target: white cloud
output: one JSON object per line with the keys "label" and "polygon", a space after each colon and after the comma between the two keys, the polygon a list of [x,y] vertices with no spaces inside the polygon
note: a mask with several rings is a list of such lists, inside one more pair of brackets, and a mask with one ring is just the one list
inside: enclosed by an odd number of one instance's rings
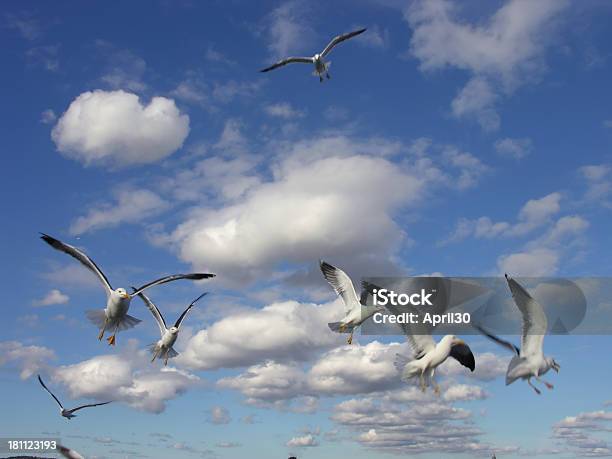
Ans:
{"label": "white cloud", "polygon": [[437,70],[449,67],[467,71],[471,78],[453,102],[453,113],[457,116],[467,116],[475,118],[485,130],[498,129],[499,119],[495,106],[501,92],[507,94],[519,86],[540,76],[545,66],[543,56],[554,35],[556,20],[568,5],[566,0],[547,0],[536,2],[525,0],[508,0],[486,20],[473,23],[457,17],[458,4],[443,0],[420,0],[412,3],[405,13],[405,17],[413,32],[410,44],[410,53],[420,61],[420,68],[425,71]]}
{"label": "white cloud", "polygon": [[115,193],[115,203],[105,203],[95,206],[88,211],[86,215],[76,218],[70,227],[70,233],[74,235],[79,235],[87,232],[105,228],[109,228],[118,226],[123,223],[134,223],[154,216],[166,209],[170,204],[148,189],[125,189]]}
{"label": "white cloud", "polygon": [[[273,267],[280,262],[310,262],[323,254],[328,257],[349,256],[358,252],[364,257],[373,256],[381,258],[393,251],[403,239],[402,231],[391,216],[401,206],[417,201],[423,190],[425,181],[415,173],[404,172],[388,161],[380,158],[360,156],[349,158],[330,157],[288,170],[279,171],[274,181],[252,188],[243,201],[218,210],[201,209],[192,213],[189,219],[178,226],[168,238],[168,242],[176,246],[182,259],[196,266],[214,266],[216,271],[227,279],[251,280],[259,273]],[[344,231],[348,227],[361,227],[360,231]],[[375,221],[377,225],[366,225],[364,221]]]}
{"label": "white cloud", "polygon": [[325,305],[303,304],[294,301],[278,302],[257,310],[248,310],[227,316],[207,328],[196,333],[187,343],[184,350],[178,358],[180,362],[190,368],[202,370],[252,365],[270,359],[280,361],[309,360],[317,353],[336,345],[343,339],[328,329],[327,325],[341,314],[341,306],[339,301]]}
{"label": "white cloud", "polygon": [[291,0],[282,4],[269,13],[265,21],[263,28],[267,34],[268,44],[268,49],[273,59],[289,56],[305,50],[305,47],[312,45],[315,34],[308,20],[310,11],[308,5],[304,2],[297,0]]}
{"label": "white cloud", "polygon": [[385,397],[378,401],[371,398],[351,399],[340,403],[334,407],[331,419],[338,424],[356,433],[356,439],[361,445],[370,449],[409,456],[421,453],[435,454],[437,453],[474,455],[474,453],[491,454],[494,450],[498,452],[508,451],[507,448],[492,447],[479,441],[482,432],[472,423],[472,415],[468,410],[457,408],[442,400],[434,400],[423,395],[419,400],[396,400]]}
{"label": "white cloud", "polygon": [[482,400],[487,398],[487,394],[481,387],[472,385],[462,384],[456,384],[458,385],[453,385],[446,389],[443,395],[443,399],[450,402],[461,401]]}
{"label": "white cloud", "polygon": [[51,109],[45,109],[41,114],[40,122],[44,124],[52,124],[56,121],[57,117],[56,113]]}
{"label": "white cloud", "polygon": [[374,341],[364,346],[347,346],[334,349],[322,355],[309,371],[308,376],[308,384],[311,391],[319,395],[356,394],[387,390],[401,384],[399,375],[394,365],[395,355],[402,352],[402,346],[396,343],[387,345]]}
{"label": "white cloud", "polygon": [[318,446],[319,444],[316,438],[312,434],[308,434],[303,436],[297,436],[290,439],[286,444],[286,446],[291,447],[311,447]]}
{"label": "white cloud", "polygon": [[499,98],[485,78],[474,77],[458,92],[451,104],[452,113],[456,118],[467,117],[473,117],[485,131],[494,131],[498,129],[500,125],[500,117],[495,108],[495,102]]}
{"label": "white cloud", "polygon": [[290,120],[288,119],[293,119],[300,118],[304,116],[304,112],[293,107],[289,103],[285,102],[281,102],[273,104],[265,105],[263,108],[265,113],[270,116]]}
{"label": "white cloud", "polygon": [[497,265],[500,272],[508,273],[513,276],[534,277],[549,276],[554,274],[558,270],[559,255],[556,251],[545,248],[537,248],[533,250],[514,253],[507,255],[503,255],[497,260]]}
{"label": "white cloud", "polygon": [[56,358],[54,351],[43,346],[36,346],[34,345],[26,346],[19,342],[15,341],[5,341],[0,343],[0,366],[5,366],[13,362],[18,366],[21,379],[26,379],[39,372],[48,368],[50,361]]}
{"label": "white cloud", "polygon": [[199,377],[171,367],[164,367],[160,368],[150,364],[144,351],[137,350],[135,342],[130,341],[126,350],[122,354],[102,355],[74,364],[61,366],[51,371],[53,381],[64,385],[72,398],[92,398],[103,401],[110,400],[123,402],[136,409],[154,413],[160,413],[164,411],[166,402],[177,397],[198,383]]}
{"label": "white cloud", "polygon": [[209,422],[213,424],[219,425],[224,424],[229,424],[231,421],[231,416],[229,412],[226,408],[219,406],[215,406],[209,409]]}
{"label": "white cloud", "polygon": [[532,149],[532,141],[528,138],[504,138],[496,141],[494,145],[495,149],[500,155],[520,159],[530,154]]}
{"label": "white cloud", "polygon": [[173,100],[162,97],[153,97],[148,105],[143,105],[137,95],[120,90],[116,91],[97,91],[83,93],[74,100],[53,129],[52,138],[60,152],[67,157],[81,162],[86,165],[99,164],[114,166],[121,166],[156,162],[170,155],[181,147],[189,132],[189,116],[180,113]]}
{"label": "white cloud", "polygon": [[472,220],[463,218],[459,220],[452,234],[445,240],[440,243],[442,244],[459,241],[469,237],[490,239],[500,237],[512,237],[523,236],[544,225],[550,222],[551,217],[558,213],[561,209],[560,202],[562,197],[559,192],[553,192],[541,198],[529,200],[523,205],[518,214],[517,218],[517,222],[512,224],[508,222],[494,222],[490,218],[485,216]]}
{"label": "white cloud", "polygon": [[45,306],[65,304],[70,300],[69,296],[63,293],[57,289],[52,289],[42,298],[33,302],[33,306]]}
{"label": "white cloud", "polygon": [[612,182],[610,179],[610,172],[612,169],[609,164],[597,164],[584,166],[579,169],[579,172],[587,183],[587,190],[585,196],[586,200],[599,202],[610,207],[609,198],[610,194],[612,191]]}
{"label": "white cloud", "polygon": [[217,386],[226,389],[231,389],[239,391],[247,398],[245,403],[257,406],[284,406],[284,402],[298,397],[304,394],[306,390],[306,380],[304,372],[297,365],[276,363],[272,361],[267,362],[249,367],[245,372],[237,376],[222,378],[217,382]]}
{"label": "white cloud", "polygon": [[566,447],[578,457],[608,457],[612,456],[612,445],[606,440],[604,435],[599,436],[596,434],[605,434],[609,433],[611,429],[608,423],[612,421],[612,412],[603,410],[581,413],[576,416],[568,416],[553,426],[553,437],[558,440],[565,443]]}

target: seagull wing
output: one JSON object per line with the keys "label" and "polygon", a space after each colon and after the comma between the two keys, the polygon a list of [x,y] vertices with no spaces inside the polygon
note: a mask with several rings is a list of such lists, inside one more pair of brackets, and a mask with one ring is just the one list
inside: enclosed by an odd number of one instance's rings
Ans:
{"label": "seagull wing", "polygon": [[215,274],[207,273],[191,273],[189,274],[176,274],[167,276],[157,279],[142,286],[135,290],[132,294],[132,296],[136,295],[148,288],[170,282],[182,279],[200,280],[207,278],[215,277]]}
{"label": "seagull wing", "polygon": [[464,366],[468,368],[473,372],[475,369],[475,359],[473,354],[470,348],[467,344],[463,343],[464,344],[456,344],[451,347],[451,350],[449,355],[455,359]]}
{"label": "seagull wing", "polygon": [[68,448],[58,444],[56,446],[57,451],[59,451],[61,455],[68,459],[84,459],[84,457],[79,453],[74,450]]}
{"label": "seagull wing", "polygon": [[342,299],[345,304],[345,312],[347,313],[357,307],[361,308],[361,306],[352,282],[349,276],[342,270],[333,266],[327,262],[320,260],[320,268],[326,280],[334,290]]}
{"label": "seagull wing", "polygon": [[41,239],[55,249],[63,252],[71,256],[76,259],[95,274],[96,274],[106,289],[109,294],[113,289],[110,283],[105,275],[102,271],[89,256],[79,249],[73,246],[64,243],[46,234],[41,233]]}
{"label": "seagull wing", "polygon": [[325,57],[336,45],[342,42],[358,35],[366,31],[366,27],[358,30],[340,35],[332,39],[322,52],[321,56]]}
{"label": "seagull wing", "polygon": [[520,356],[520,350],[517,346],[510,342],[502,339],[495,335],[494,335],[478,325],[474,325],[474,329],[475,328],[482,334],[498,344],[514,353],[518,356]]}
{"label": "seagull wing", "polygon": [[79,406],[68,411],[71,413],[73,413],[81,409],[89,407],[92,407],[105,405],[110,403],[113,401],[110,401],[106,402],[90,404],[87,404]]}
{"label": "seagull wing", "polygon": [[262,72],[267,72],[286,65],[293,63],[306,63],[313,64],[313,59],[309,57],[290,57],[285,59],[281,60],[270,66],[259,71]]}
{"label": "seagull wing", "polygon": [[[428,324],[418,323],[413,324],[409,323],[398,324],[406,336],[409,344],[413,353],[413,357],[418,360],[437,346],[431,334],[432,330],[432,326]],[[398,316],[404,313],[413,313],[420,316],[420,312],[415,308],[409,305],[403,305],[401,310],[395,305],[388,303],[385,307],[394,315]],[[363,281],[362,288],[370,293],[375,289],[379,289],[376,285]]]}
{"label": "seagull wing", "polygon": [[506,274],[506,278],[514,300],[522,315],[523,320],[523,324],[521,348],[521,357],[542,353],[544,337],[547,331],[548,323],[546,315],[541,305],[531,297],[531,295],[517,282]]}
{"label": "seagull wing", "polygon": [[[157,323],[160,331],[162,338],[167,329],[166,323],[163,316],[160,311],[157,307],[143,292],[137,294],[143,301],[149,310],[152,314]],[[136,289],[133,286],[132,288],[135,292]]]}
{"label": "seagull wing", "polygon": [[59,400],[47,387],[44,383],[40,375],[38,375],[38,379],[43,388],[51,395],[62,409],[64,409],[63,405],[62,404]]}
{"label": "seagull wing", "polygon": [[182,322],[190,310],[195,304],[195,303],[203,297],[209,293],[205,292],[202,294],[190,303],[189,305],[183,312],[176,321],[174,326],[179,329],[182,323]]}

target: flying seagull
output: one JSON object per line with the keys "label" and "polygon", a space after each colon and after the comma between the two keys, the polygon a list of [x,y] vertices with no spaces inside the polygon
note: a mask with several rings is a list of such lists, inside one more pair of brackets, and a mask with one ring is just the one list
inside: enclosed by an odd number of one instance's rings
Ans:
{"label": "flying seagull", "polygon": [[199,300],[209,292],[205,292],[190,303],[177,320],[174,325],[168,328],[163,316],[158,308],[144,293],[140,292],[138,295],[143,301],[154,317],[159,327],[161,339],[149,347],[153,355],[152,362],[157,358],[164,359],[164,365],[167,365],[168,359],[175,357],[179,354],[174,350],[173,346],[177,339],[180,327],[187,314],[195,304]]}
{"label": "flying seagull", "polygon": [[81,454],[74,450],[58,444],[55,449],[63,456],[68,459],[86,459]]}
{"label": "flying seagull", "polygon": [[521,343],[521,348],[494,335],[477,325],[474,325],[479,331],[492,340],[515,354],[508,367],[506,375],[506,386],[519,379],[527,380],[527,382],[539,396],[542,392],[532,384],[531,377],[542,383],[549,389],[553,389],[553,385],[539,378],[551,369],[558,373],[561,368],[554,358],[543,356],[543,342],[548,326],[547,318],[543,308],[517,281],[505,274],[513,299],[522,314],[523,323]]}
{"label": "flying seagull", "polygon": [[44,383],[40,375],[38,375],[38,379],[43,388],[52,396],[60,407],[60,415],[70,420],[72,418],[77,417],[73,413],[83,408],[99,406],[104,405],[111,403],[111,401],[101,403],[87,404],[71,409],[65,409],[62,404],[59,400],[47,387]]}
{"label": "flying seagull", "polygon": [[261,70],[261,72],[267,72],[280,67],[293,63],[305,63],[314,65],[314,75],[318,76],[321,82],[323,82],[323,74],[329,79],[329,66],[331,65],[331,61],[325,62],[324,58],[328,55],[335,46],[340,43],[358,35],[366,31],[366,27],[358,30],[337,36],[331,40],[322,52],[311,57],[288,57],[268,67]]}
{"label": "flying seagull", "polygon": [[133,327],[142,321],[127,314],[131,300],[134,296],[151,287],[182,279],[188,279],[197,280],[214,277],[216,274],[204,273],[176,274],[163,277],[143,285],[130,294],[123,288],[113,289],[110,283],[105,275],[89,256],[78,248],[62,242],[42,232],[41,239],[55,249],[63,252],[76,259],[97,276],[102,283],[107,293],[107,301],[106,308],[102,310],[93,310],[87,311],[87,316],[92,323],[101,329],[97,339],[102,340],[106,329],[113,329],[113,333],[107,340],[110,345],[115,345],[117,332]]}
{"label": "flying seagull", "polygon": [[368,292],[364,290],[362,293],[361,299],[357,297],[352,281],[344,271],[321,260],[320,263],[320,268],[325,278],[334,290],[338,296],[342,297],[345,307],[345,317],[340,321],[327,324],[332,331],[343,333],[350,330],[350,335],[347,341],[348,344],[352,344],[354,330],[377,312],[383,310],[381,307],[369,306],[365,305]]}
{"label": "flying seagull", "polygon": [[[396,354],[395,366],[401,373],[401,379],[405,381],[418,376],[421,390],[425,392],[430,381],[436,394],[440,394],[440,388],[434,378],[436,368],[446,361],[449,356],[455,359],[473,372],[475,368],[475,358],[469,346],[455,335],[446,335],[437,344],[432,336],[433,326],[429,323],[422,323],[411,323],[399,324],[407,338],[412,351],[412,357]],[[401,306],[402,310],[389,302],[385,307],[393,314],[398,316],[403,313],[408,312],[420,315],[418,309],[410,305]],[[364,290],[371,292],[376,286],[363,281]]]}

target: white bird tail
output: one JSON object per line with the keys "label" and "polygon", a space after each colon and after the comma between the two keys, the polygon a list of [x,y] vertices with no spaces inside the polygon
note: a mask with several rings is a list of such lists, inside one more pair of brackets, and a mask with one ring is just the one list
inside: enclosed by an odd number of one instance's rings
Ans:
{"label": "white bird tail", "polygon": [[94,310],[90,310],[86,311],[86,316],[92,324],[93,323],[96,327],[100,328],[104,325],[106,318],[105,310],[101,309],[98,309]]}
{"label": "white bird tail", "polygon": [[[117,327],[117,330],[120,331],[132,328],[136,325],[141,322],[141,320],[127,314],[118,320],[108,320],[106,323],[106,329],[111,330]],[[106,317],[105,310],[101,309],[91,310],[86,311],[86,315],[90,322],[99,328],[103,327],[107,318]]]}

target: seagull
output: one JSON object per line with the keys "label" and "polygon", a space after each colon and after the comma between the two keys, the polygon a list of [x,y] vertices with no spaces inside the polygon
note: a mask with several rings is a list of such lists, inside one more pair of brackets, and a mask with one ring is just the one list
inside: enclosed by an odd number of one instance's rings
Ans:
{"label": "seagull", "polygon": [[87,312],[87,317],[92,323],[101,328],[97,339],[102,340],[107,329],[113,329],[113,333],[107,340],[110,346],[116,344],[116,332],[134,327],[140,320],[127,314],[132,298],[148,288],[181,279],[188,279],[197,280],[214,277],[216,274],[204,273],[176,274],[163,277],[143,285],[133,291],[131,295],[123,288],[113,289],[106,276],[90,257],[78,248],[62,242],[46,234],[41,233],[41,239],[55,249],[63,252],[76,259],[97,276],[102,283],[107,293],[107,299],[106,308],[102,310],[91,310]]}
{"label": "seagull", "polygon": [[268,67],[261,70],[260,72],[267,72],[280,67],[293,63],[302,63],[313,64],[315,68],[314,75],[318,76],[321,82],[323,82],[323,74],[329,79],[330,77],[328,69],[331,64],[331,61],[326,63],[324,59],[336,45],[360,34],[366,31],[366,27],[358,30],[337,36],[331,40],[322,52],[311,57],[288,57]]}
{"label": "seagull", "polygon": [[364,290],[362,293],[361,299],[357,297],[352,281],[344,271],[328,263],[320,260],[320,268],[324,277],[334,290],[337,295],[341,297],[345,305],[345,317],[340,321],[327,324],[332,331],[343,333],[350,329],[350,335],[347,341],[348,345],[352,344],[354,330],[377,312],[384,309],[381,307],[369,306],[365,305],[368,292]]}
{"label": "seagull", "polygon": [[177,339],[180,327],[186,315],[195,304],[199,300],[209,292],[204,293],[191,302],[187,308],[183,312],[172,327],[168,328],[164,318],[157,306],[142,292],[137,294],[143,301],[154,317],[158,324],[162,338],[150,346],[150,349],[153,354],[152,363],[157,358],[164,358],[164,365],[167,365],[168,359],[175,357],[179,354],[174,350],[173,346]]}
{"label": "seagull", "polygon": [[558,373],[561,366],[551,357],[543,356],[543,342],[548,326],[547,318],[543,308],[517,281],[505,274],[513,299],[522,314],[523,323],[521,343],[521,348],[490,333],[478,325],[474,325],[479,331],[492,340],[515,354],[508,367],[506,375],[506,386],[519,379],[527,380],[528,385],[540,396],[541,391],[531,383],[531,378],[542,383],[549,389],[555,388],[552,384],[541,379],[540,376],[546,373],[551,369]]}
{"label": "seagull", "polygon": [[56,444],[56,450],[63,456],[68,459],[86,459],[81,454],[76,451],[66,447],[58,444],[57,446]]}
{"label": "seagull", "polygon": [[47,388],[42,379],[40,375],[38,375],[38,379],[43,388],[52,396],[60,407],[60,415],[70,420],[72,418],[77,417],[73,413],[83,408],[99,406],[104,405],[111,403],[111,401],[101,403],[87,404],[71,409],[65,409],[62,404],[56,396]]}
{"label": "seagull", "polygon": [[[449,356],[455,359],[473,372],[475,368],[475,358],[469,346],[461,339],[454,335],[446,335],[437,344],[432,336],[433,325],[424,323],[407,323],[399,324],[407,338],[412,351],[412,358],[396,353],[395,367],[402,373],[401,379],[405,381],[418,376],[420,388],[425,393],[429,381],[433,385],[435,394],[439,395],[440,389],[434,378],[436,368],[446,361]],[[391,313],[397,316],[405,312],[410,312],[420,316],[419,310],[409,305],[402,306],[402,311],[390,302],[385,306]],[[375,286],[366,282],[362,282],[363,288],[370,293]]]}

